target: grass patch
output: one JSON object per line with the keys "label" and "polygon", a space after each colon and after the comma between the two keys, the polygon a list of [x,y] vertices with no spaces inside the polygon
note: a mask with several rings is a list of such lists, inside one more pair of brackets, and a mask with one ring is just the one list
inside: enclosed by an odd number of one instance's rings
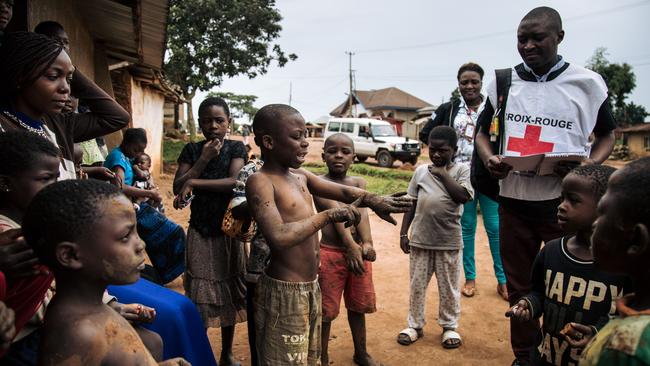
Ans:
{"label": "grass patch", "polygon": [[172,162],[176,162],[186,142],[177,140],[173,140],[163,139],[163,162],[168,163]]}
{"label": "grass patch", "polygon": [[[376,167],[365,164],[353,164],[348,171],[350,175],[358,176],[364,178],[367,183],[367,190],[374,193],[383,195],[397,192],[406,191],[411,178],[414,172],[394,169]],[[163,139],[163,161],[166,163],[175,163],[183,148],[186,142],[177,140]],[[328,171],[324,163],[313,163],[305,163],[302,167],[318,175],[324,174]]]}
{"label": "grass patch", "polygon": [[[350,175],[358,176],[364,178],[367,183],[367,190],[374,193],[382,195],[389,194],[397,192],[406,191],[411,178],[414,172],[391,169],[374,167],[366,164],[353,164],[348,171]],[[316,174],[325,174],[328,168],[322,163],[305,163],[302,167]]]}

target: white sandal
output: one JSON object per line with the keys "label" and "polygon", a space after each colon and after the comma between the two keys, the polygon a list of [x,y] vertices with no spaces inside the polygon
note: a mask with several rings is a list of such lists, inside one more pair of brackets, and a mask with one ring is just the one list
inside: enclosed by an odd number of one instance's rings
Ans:
{"label": "white sandal", "polygon": [[[442,338],[442,344],[443,348],[450,349],[458,348],[462,343],[462,340],[460,334],[454,330],[450,329],[447,329],[443,331]],[[448,343],[446,342],[450,340],[458,340],[458,343]]]}
{"label": "white sandal", "polygon": [[397,338],[397,342],[402,345],[409,345],[413,343],[423,336],[424,334],[422,329],[417,329],[408,327],[403,330],[399,333]]}

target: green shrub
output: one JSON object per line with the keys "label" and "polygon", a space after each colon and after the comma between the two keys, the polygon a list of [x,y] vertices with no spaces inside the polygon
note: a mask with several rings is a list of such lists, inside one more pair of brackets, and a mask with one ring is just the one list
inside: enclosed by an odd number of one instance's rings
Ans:
{"label": "green shrub", "polygon": [[182,141],[177,141],[165,139],[163,141],[163,162],[167,163],[171,163],[176,162],[186,142]]}
{"label": "green shrub", "polygon": [[[391,169],[374,167],[366,164],[355,164],[350,167],[348,174],[361,177],[365,179],[367,183],[367,190],[374,193],[383,195],[398,192],[406,191],[411,178],[414,172]],[[322,163],[304,163],[303,168],[319,175],[327,173],[327,167]]]}

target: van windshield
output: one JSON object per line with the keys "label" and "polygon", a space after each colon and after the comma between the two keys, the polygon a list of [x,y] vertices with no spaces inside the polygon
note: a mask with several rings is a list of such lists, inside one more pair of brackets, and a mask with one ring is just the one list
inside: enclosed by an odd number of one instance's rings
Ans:
{"label": "van windshield", "polygon": [[396,132],[395,131],[392,126],[388,125],[373,125],[371,128],[373,136],[376,137],[386,137],[397,136]]}

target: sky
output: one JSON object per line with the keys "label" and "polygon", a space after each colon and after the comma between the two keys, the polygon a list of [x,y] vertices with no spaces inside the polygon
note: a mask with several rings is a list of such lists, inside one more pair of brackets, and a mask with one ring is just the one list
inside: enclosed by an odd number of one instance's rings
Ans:
{"label": "sky", "polygon": [[[250,79],[244,76],[227,79],[215,91],[257,95],[256,108],[272,103],[289,103],[300,111],[308,122],[327,114],[346,99],[349,86],[347,50],[353,52],[352,63],[356,90],[379,89],[394,86],[434,105],[446,101],[457,84],[456,75],[459,66],[470,61],[479,63],[486,71],[484,86],[494,77],[494,69],[513,66],[521,62],[516,47],[516,29],[521,19],[529,10],[542,5],[555,8],[562,15],[565,37],[558,51],[568,62],[583,66],[598,47],[606,47],[609,62],[626,62],[633,66],[637,87],[628,99],[650,109],[650,0],[572,0],[540,2],[536,1],[468,0],[463,1],[401,0],[278,0],[276,5],[283,18],[281,36],[274,41],[288,53],[295,53],[299,58],[281,68],[274,63],[270,66],[267,74]],[[200,91],[194,99],[195,109],[207,93]]]}

